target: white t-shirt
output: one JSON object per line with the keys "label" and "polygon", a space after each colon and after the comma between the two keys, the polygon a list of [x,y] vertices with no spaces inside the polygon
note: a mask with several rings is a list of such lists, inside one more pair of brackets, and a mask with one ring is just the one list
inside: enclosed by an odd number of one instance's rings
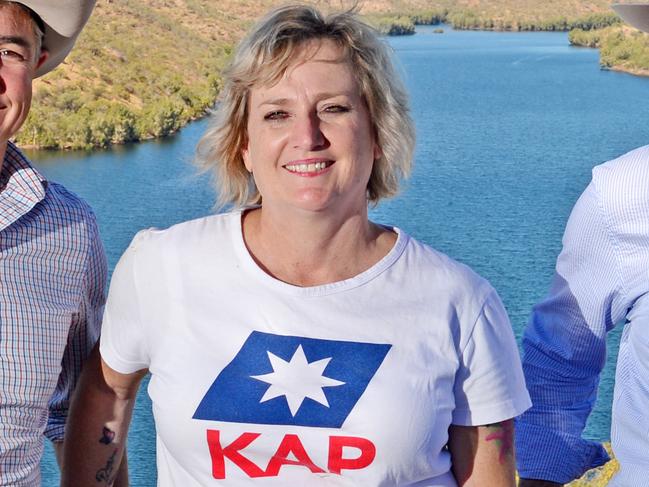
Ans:
{"label": "white t-shirt", "polygon": [[515,417],[530,406],[511,327],[498,296],[488,283],[471,270],[394,229],[399,234],[394,248],[376,265],[352,279],[304,289],[278,281],[259,268],[249,254],[243,242],[240,211],[191,221],[160,231],[140,231],[114,271],[105,314],[101,342],[101,357],[116,371],[127,374],[147,367],[152,375],[149,385],[157,431],[158,486],[260,485],[265,486],[455,486],[446,445],[449,425],[484,425]]}

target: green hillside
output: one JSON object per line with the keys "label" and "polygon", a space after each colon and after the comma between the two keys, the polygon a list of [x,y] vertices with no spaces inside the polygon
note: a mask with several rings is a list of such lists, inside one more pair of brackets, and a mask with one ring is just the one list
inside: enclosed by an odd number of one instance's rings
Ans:
{"label": "green hillside", "polygon": [[[92,17],[73,52],[64,64],[35,83],[34,104],[29,119],[16,139],[21,145],[44,148],[91,148],[167,135],[174,132],[190,120],[203,115],[216,99],[220,84],[219,74],[235,44],[254,20],[264,11],[283,2],[271,0],[98,0]],[[382,31],[397,34],[413,32],[415,23],[434,23],[441,20],[452,23],[458,28],[524,30],[567,30],[575,26],[587,29],[612,23],[608,0],[546,0],[377,0],[361,3],[361,12]],[[352,6],[352,1],[343,0],[334,4],[339,8]],[[326,10],[333,3],[323,0],[314,2]],[[612,60],[610,68],[619,68]]]}
{"label": "green hillside", "polygon": [[[89,24],[81,36],[77,46],[64,65],[37,82],[31,116],[19,137],[19,143],[44,147],[86,148],[166,135],[176,130],[189,120],[203,114],[206,108],[212,104],[218,92],[220,70],[229,52],[229,42],[221,37],[212,19],[220,16],[223,12],[211,11],[199,1],[186,1],[182,17],[165,1],[120,0],[100,1]],[[209,16],[199,14],[200,9],[209,12]],[[194,11],[196,23],[191,22]]]}
{"label": "green hillside", "polygon": [[649,76],[649,36],[627,26],[617,26],[599,30],[585,31],[578,29],[570,32],[569,39],[573,45],[600,49],[600,64],[602,68],[626,72],[638,75]]}

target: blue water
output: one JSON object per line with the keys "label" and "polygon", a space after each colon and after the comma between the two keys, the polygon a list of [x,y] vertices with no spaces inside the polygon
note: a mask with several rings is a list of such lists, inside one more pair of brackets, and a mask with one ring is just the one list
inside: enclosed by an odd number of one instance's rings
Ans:
{"label": "blue water", "polygon": [[[416,36],[389,39],[410,92],[418,137],[415,170],[400,196],[372,211],[374,220],[399,226],[409,233],[473,267],[492,282],[503,299],[519,339],[532,305],[546,293],[569,209],[590,179],[591,167],[649,141],[649,79],[599,70],[597,51],[570,47],[564,33],[516,33],[456,32],[449,29],[443,34],[432,34],[432,28],[420,27]],[[96,210],[111,269],[138,228],[165,226],[208,213],[214,200],[206,176],[197,176],[189,162],[206,122],[200,120],[164,142],[151,142],[94,153],[30,153],[44,173],[86,198]],[[148,397],[142,387],[131,429],[128,444],[132,486],[155,486],[155,436]],[[600,396],[585,433],[589,438],[608,440],[611,397],[619,331],[611,335],[609,360],[600,385]],[[51,451],[48,447],[42,466],[45,486],[58,485],[58,476]]]}

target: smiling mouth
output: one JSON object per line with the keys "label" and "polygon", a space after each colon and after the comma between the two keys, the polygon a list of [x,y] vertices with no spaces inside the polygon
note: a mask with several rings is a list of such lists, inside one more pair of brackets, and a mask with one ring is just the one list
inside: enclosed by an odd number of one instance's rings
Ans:
{"label": "smiling mouth", "polygon": [[300,174],[316,174],[325,170],[334,164],[334,161],[330,160],[320,160],[316,161],[307,161],[290,163],[283,166],[283,167],[290,172]]}

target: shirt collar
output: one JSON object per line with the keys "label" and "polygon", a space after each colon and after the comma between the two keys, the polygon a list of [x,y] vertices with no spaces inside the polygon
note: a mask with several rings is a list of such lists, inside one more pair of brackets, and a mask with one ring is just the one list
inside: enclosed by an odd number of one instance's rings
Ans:
{"label": "shirt collar", "polygon": [[12,142],[8,142],[3,163],[0,172],[0,230],[5,229],[27,213],[37,204],[44,199],[46,193],[47,181],[40,173],[33,168],[28,160]]}

